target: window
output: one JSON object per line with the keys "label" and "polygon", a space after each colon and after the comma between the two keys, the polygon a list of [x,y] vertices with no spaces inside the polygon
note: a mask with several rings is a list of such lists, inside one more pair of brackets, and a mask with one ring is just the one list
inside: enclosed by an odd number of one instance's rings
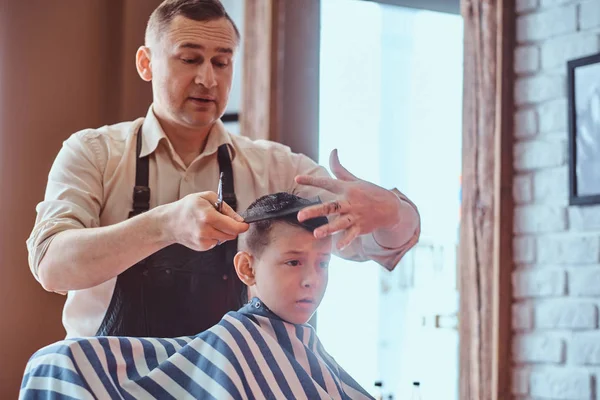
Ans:
{"label": "window", "polygon": [[[418,205],[422,221],[421,241],[390,274],[374,262],[357,263],[335,258],[331,261],[329,286],[317,316],[319,336],[332,356],[367,390],[374,390],[374,381],[383,380],[383,397],[410,398],[411,381],[421,381],[424,399],[458,400],[458,332],[452,328],[452,316],[458,309],[455,258],[459,225],[462,121],[462,19],[458,15],[413,9],[358,0],[322,0],[321,20],[319,162],[327,166],[330,150],[338,148],[341,163],[356,175],[386,188],[396,187]],[[448,328],[435,328],[433,321],[450,320]]]}
{"label": "window", "polygon": [[[234,76],[228,105],[222,120],[226,128],[230,133],[240,135],[240,125],[239,116],[241,111],[242,95],[243,47],[243,36],[235,59]],[[237,0],[222,0],[224,7],[237,26],[241,34],[243,34],[244,28],[244,5],[245,1]]]}

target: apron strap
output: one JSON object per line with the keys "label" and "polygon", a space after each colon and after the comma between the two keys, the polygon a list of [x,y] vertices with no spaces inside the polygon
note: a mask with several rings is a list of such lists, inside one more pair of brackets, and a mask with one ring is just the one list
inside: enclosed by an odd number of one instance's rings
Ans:
{"label": "apron strap", "polygon": [[[221,245],[225,248],[225,267],[229,269],[231,290],[229,292],[227,304],[234,305],[233,309],[237,309],[247,302],[248,298],[247,289],[246,285],[237,277],[233,261],[238,249],[238,238],[228,241]],[[217,155],[220,171],[223,172],[223,199],[235,212],[237,209],[237,199],[234,190],[234,184],[232,164],[227,144],[223,144],[219,146]],[[236,298],[231,298],[231,296],[236,296]]]}
{"label": "apron strap", "polygon": [[142,139],[143,135],[141,125],[137,133],[136,144],[136,172],[135,185],[133,191],[133,209],[129,214],[129,218],[142,213],[148,211],[150,207],[149,169],[149,155],[141,158],[140,157],[142,145]]}
{"label": "apron strap", "polygon": [[[148,211],[150,207],[149,168],[149,155],[140,158],[143,135],[141,125],[137,133],[136,144],[136,172],[135,185],[133,191],[133,209],[129,215],[130,218],[141,213]],[[237,210],[237,200],[234,190],[233,172],[229,150],[226,144],[219,145],[217,157],[220,171],[224,173],[223,186],[223,199],[233,210]]]}
{"label": "apron strap", "polygon": [[223,201],[227,203],[234,211],[237,210],[237,199],[235,195],[234,189],[233,174],[231,160],[227,144],[223,144],[219,146],[217,155],[220,171],[224,173],[223,182]]}

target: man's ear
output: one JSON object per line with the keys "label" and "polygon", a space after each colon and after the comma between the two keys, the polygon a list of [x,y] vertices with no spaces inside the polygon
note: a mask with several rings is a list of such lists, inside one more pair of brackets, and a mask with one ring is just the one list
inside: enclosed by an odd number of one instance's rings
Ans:
{"label": "man's ear", "polygon": [[239,251],[234,258],[234,265],[238,276],[241,281],[249,287],[255,285],[255,276],[253,266],[254,259],[252,255],[244,251]]}
{"label": "man's ear", "polygon": [[151,53],[150,48],[146,46],[140,46],[136,53],[136,66],[138,73],[143,80],[148,82],[152,80],[152,76]]}

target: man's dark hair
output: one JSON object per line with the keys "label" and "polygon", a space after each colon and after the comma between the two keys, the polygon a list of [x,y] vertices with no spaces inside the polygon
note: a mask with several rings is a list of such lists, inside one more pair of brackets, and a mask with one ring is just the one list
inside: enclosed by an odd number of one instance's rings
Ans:
{"label": "man's dark hair", "polygon": [[159,38],[166,30],[174,19],[178,16],[201,22],[207,22],[225,18],[232,24],[238,41],[240,40],[240,34],[236,25],[226,11],[220,0],[165,0],[154,10],[149,19],[146,30],[146,45],[150,43],[152,37]]}
{"label": "man's dark hair", "polygon": [[[317,228],[328,223],[327,217],[317,217],[300,223],[297,218],[298,212],[292,212],[282,216],[251,223],[248,231],[244,234],[245,238],[245,243],[248,251],[257,256],[261,254],[264,248],[270,243],[271,239],[270,234],[273,226],[278,223],[286,223],[291,225],[300,227],[312,232]],[[267,209],[271,212],[283,213],[306,203],[307,199],[285,192],[276,193],[264,196],[254,201],[247,209],[247,211],[258,209]]]}

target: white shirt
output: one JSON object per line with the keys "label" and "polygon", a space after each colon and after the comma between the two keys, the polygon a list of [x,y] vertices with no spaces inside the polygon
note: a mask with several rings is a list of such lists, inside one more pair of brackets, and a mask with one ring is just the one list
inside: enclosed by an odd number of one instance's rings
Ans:
{"label": "white shirt", "polygon": [[[217,191],[219,172],[216,149],[226,142],[231,152],[235,191],[238,201],[238,212],[244,210],[256,199],[264,195],[282,191],[287,191],[303,197],[320,196],[323,201],[331,200],[334,195],[321,189],[297,185],[293,179],[297,175],[329,176],[326,170],[304,155],[293,153],[287,146],[264,140],[255,141],[228,133],[219,120],[209,134],[205,150],[187,168],[176,153],[150,107],[146,117],[96,129],[88,129],[75,133],[65,141],[51,168],[44,200],[38,204],[36,223],[27,242],[29,265],[36,279],[39,264],[54,236],[64,230],[106,226],[126,220],[132,207],[132,192],[135,182],[136,134],[143,123],[142,157],[150,154],[150,167],[149,184],[151,191],[150,208],[172,202],[189,194],[202,191]],[[63,312],[63,321],[68,337],[93,336],[99,327],[111,299],[116,280],[114,278],[95,287],[69,292]],[[373,260],[392,270],[404,254],[419,240],[420,224],[409,242],[396,249],[383,248],[376,243],[372,235],[364,235],[358,238],[339,255],[347,259],[360,261]],[[398,196],[411,204],[407,198],[394,189]]]}

